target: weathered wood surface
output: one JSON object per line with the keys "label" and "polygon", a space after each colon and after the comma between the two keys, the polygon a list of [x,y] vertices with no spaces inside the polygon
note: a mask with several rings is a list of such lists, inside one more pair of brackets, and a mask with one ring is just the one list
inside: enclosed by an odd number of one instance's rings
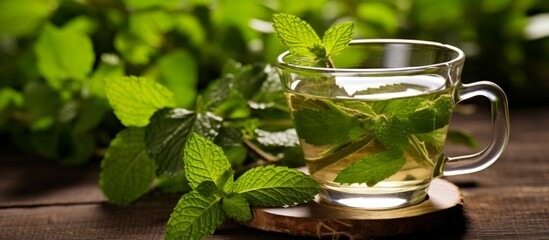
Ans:
{"label": "weathered wood surface", "polygon": [[[97,187],[99,165],[97,161],[81,167],[63,167],[44,161],[20,156],[9,152],[0,154],[0,239],[161,239],[165,228],[165,224],[179,196],[174,195],[168,196],[151,193],[139,201],[126,207],[114,206],[107,203]],[[446,178],[460,187],[463,195],[464,206],[459,217],[445,227],[418,233],[384,238],[386,239],[549,239],[549,109],[525,110],[515,110],[511,109],[511,139],[507,150],[495,164],[482,172],[466,175]],[[251,229],[228,221],[210,239],[305,239],[300,237]],[[489,119],[484,113],[473,116],[456,116],[452,126],[468,129],[484,143],[489,141],[490,134]],[[471,151],[462,148],[451,147],[447,150],[448,156]]]}

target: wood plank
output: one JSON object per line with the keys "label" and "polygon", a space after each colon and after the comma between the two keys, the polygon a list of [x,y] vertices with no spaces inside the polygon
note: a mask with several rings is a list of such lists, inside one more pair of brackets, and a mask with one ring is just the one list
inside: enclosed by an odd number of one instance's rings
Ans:
{"label": "wood plank", "polygon": [[[178,199],[174,197],[160,197],[148,198],[126,207],[115,206],[108,204],[98,204],[66,205],[18,208],[0,209],[0,239],[83,239],[162,239],[167,221]],[[283,234],[277,234],[251,229],[228,221],[210,239],[240,239],[244,240],[261,239],[299,239]]]}
{"label": "wood plank", "polygon": [[64,204],[94,203],[106,201],[98,186],[99,164],[97,163],[88,166],[72,167],[66,167],[53,164],[36,164],[31,164],[9,165],[0,167],[0,208],[24,206]]}

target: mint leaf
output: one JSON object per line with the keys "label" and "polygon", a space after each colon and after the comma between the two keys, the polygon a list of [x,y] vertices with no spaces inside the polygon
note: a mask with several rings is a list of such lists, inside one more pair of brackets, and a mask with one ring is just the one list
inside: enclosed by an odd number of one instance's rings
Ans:
{"label": "mint leaf", "polygon": [[159,109],[166,107],[174,107],[173,95],[170,91],[160,84],[150,79],[139,77],[132,76],[128,77],[120,77],[107,80],[105,84],[106,95],[110,103],[114,110],[115,115],[121,120],[122,124],[129,127],[132,126],[139,127],[146,126],[149,122],[149,118]]}
{"label": "mint leaf", "polygon": [[191,107],[196,98],[197,92],[196,93],[198,78],[197,68],[198,68],[194,58],[190,53],[180,48],[179,50],[172,52],[161,57],[158,62],[159,74],[159,82],[168,88],[174,95],[174,99],[177,106],[182,107]]}
{"label": "mint leaf", "polygon": [[271,206],[275,207],[284,206],[288,206],[309,201],[320,191],[320,185],[309,176],[294,169],[283,167],[265,166],[267,167],[257,167],[247,171],[236,180],[233,186],[233,192],[239,193],[242,197],[246,199],[251,206],[260,207],[267,207]]}
{"label": "mint leaf", "polygon": [[321,50],[324,50],[321,39],[307,22],[293,15],[282,13],[273,14],[273,28],[277,36],[293,55],[304,57],[321,58],[325,57],[325,50],[323,55]]}
{"label": "mint leaf", "polygon": [[420,139],[415,135],[409,135],[409,141],[410,145],[406,149],[408,153],[412,158],[413,160],[422,165],[428,167],[432,167],[434,166],[433,162],[429,156],[429,151],[428,153],[427,147],[424,141],[420,141]]}
{"label": "mint leaf", "polygon": [[207,197],[214,196],[218,197],[219,190],[215,183],[212,181],[202,181],[198,186],[194,187],[194,189],[193,190],[198,192],[202,195]]}
{"label": "mint leaf", "polygon": [[374,130],[377,141],[378,140],[385,146],[389,148],[393,147],[402,148],[408,144],[408,134],[406,131],[406,126],[397,118],[391,118],[388,120],[382,120],[375,124]]}
{"label": "mint leaf", "polygon": [[[203,94],[204,98],[204,109],[213,112],[217,115],[224,117],[235,118],[241,118],[250,116],[250,110],[248,105],[248,101],[258,94],[258,89],[261,88],[268,78],[267,72],[269,68],[262,64],[246,65],[243,66],[235,62],[229,62],[224,66],[224,70],[222,74],[222,78],[210,83]],[[280,87],[280,83],[276,82]]]}
{"label": "mint leaf", "polygon": [[17,38],[23,37],[23,36],[35,33],[36,29],[41,26],[44,20],[56,9],[51,6],[51,2],[46,1],[24,0],[17,1],[0,1],[0,40],[6,36]]}
{"label": "mint leaf", "polygon": [[218,226],[222,224],[224,217],[222,206],[219,202],[221,200],[213,196],[204,196],[195,190],[182,196],[175,208],[168,221],[164,239],[168,240],[173,239],[194,239],[198,240],[203,238],[212,234]]}
{"label": "mint leaf", "polygon": [[168,9],[173,8],[179,6],[179,1],[177,0],[144,0],[146,1],[140,0],[124,0],[122,1],[126,6],[126,7],[137,10],[141,10],[151,8],[160,8],[158,9],[166,8]]}
{"label": "mint leaf", "polygon": [[232,128],[222,127],[219,129],[219,133],[214,141],[216,144],[222,148],[229,161],[234,168],[243,165],[241,164],[245,161],[248,154],[248,150],[242,145],[243,139],[243,135],[241,129],[237,128]]}
{"label": "mint leaf", "polygon": [[155,160],[158,166],[157,174],[163,176],[173,176],[183,169],[183,164],[184,152],[187,140],[193,132],[206,137],[207,139],[212,140],[216,137],[219,129],[222,123],[222,119],[209,112],[198,114],[192,111],[184,109],[177,108],[175,109],[163,109],[156,112],[151,118],[150,123],[146,128],[146,136],[145,141],[151,155]]}
{"label": "mint leaf", "polygon": [[360,122],[356,119],[336,109],[331,109],[320,111],[309,109],[302,109],[294,113],[294,119],[297,124],[296,126],[296,130],[300,138],[304,139],[307,143],[319,146],[330,144],[335,144],[346,141],[349,141],[349,133],[346,129],[352,129],[360,126]]}
{"label": "mint leaf", "polygon": [[132,11],[129,15],[129,24],[128,28],[130,32],[135,37],[141,40],[146,44],[153,47],[158,48],[160,47],[164,39],[164,34],[173,29],[174,25],[173,19],[168,12],[159,10],[150,10],[148,11]]}
{"label": "mint leaf", "polygon": [[450,129],[449,128],[447,135],[447,140],[452,143],[457,144],[463,145],[468,147],[475,148],[479,145],[477,140],[469,133],[462,130]]}
{"label": "mint leaf", "polygon": [[145,42],[137,36],[127,30],[122,30],[115,35],[114,41],[114,45],[117,51],[122,55],[124,59],[133,64],[146,64],[150,62],[151,55],[156,54],[158,50]]}
{"label": "mint leaf", "polygon": [[87,75],[91,70],[95,59],[95,55],[92,43],[89,37],[84,34],[66,29],[60,29],[48,23],[43,29],[35,45],[35,50],[37,58],[38,71],[43,75],[52,88],[59,89],[65,86],[68,80],[76,80],[81,81],[85,79]]}
{"label": "mint leaf", "polygon": [[108,198],[109,202],[117,204],[127,204],[135,200],[140,197],[149,190],[151,183],[155,177],[155,162],[147,155],[144,143],[144,132],[142,128],[128,128],[121,131],[112,141],[101,163],[101,170],[99,184],[104,195]]}
{"label": "mint leaf", "polygon": [[189,138],[186,145],[184,158],[186,175],[190,185],[194,190],[202,181],[213,181],[220,190],[223,186],[220,184],[220,180],[226,171],[231,171],[232,176],[232,169],[230,164],[220,147],[214,144],[214,143],[195,133],[192,133]]}
{"label": "mint leaf", "polygon": [[248,221],[253,218],[250,207],[248,203],[245,198],[243,198],[239,193],[234,193],[223,199],[223,204],[222,206],[225,214],[230,217],[236,220],[241,221]]}
{"label": "mint leaf", "polygon": [[13,105],[14,106],[20,107],[23,105],[24,101],[23,94],[11,88],[7,87],[4,87],[0,88],[0,112],[4,111],[5,110],[9,107]]}
{"label": "mint leaf", "polygon": [[379,113],[392,114],[387,117],[396,117],[406,122],[410,115],[410,114],[414,113],[418,108],[423,108],[426,101],[425,99],[416,97],[406,98],[398,99],[387,101],[384,107],[381,106],[375,111]]}
{"label": "mint leaf", "polygon": [[420,109],[408,115],[408,126],[410,133],[427,133],[443,127],[449,124],[452,111],[453,104],[450,98],[446,97],[439,97],[432,105],[430,104],[422,109]]}
{"label": "mint leaf", "polygon": [[339,54],[346,49],[349,43],[352,39],[354,34],[354,23],[344,23],[338,24],[333,26],[327,30],[324,34],[323,39],[323,44],[326,51],[326,55],[331,55],[331,56]]}
{"label": "mint leaf", "polygon": [[111,109],[108,104],[104,99],[100,99],[95,97],[89,97],[91,98],[86,98],[81,101],[78,108],[78,114],[75,118],[73,128],[73,134],[79,134],[87,132],[97,127],[104,118],[105,114]]}
{"label": "mint leaf", "polygon": [[357,161],[340,171],[334,181],[342,184],[365,183],[369,186],[374,186],[379,182],[393,175],[401,169],[404,165],[406,160],[403,151],[399,149],[396,149],[371,155]]}
{"label": "mint leaf", "polygon": [[174,176],[173,177],[169,176],[162,176],[157,178],[157,182],[156,184],[158,189],[163,192],[168,193],[183,193],[188,192],[192,190],[185,175],[185,171],[183,169],[181,172]]}
{"label": "mint leaf", "polygon": [[101,98],[105,98],[106,96],[104,85],[107,79],[112,78],[120,77],[124,76],[124,67],[121,61],[117,55],[105,53],[101,55],[101,60],[97,68],[93,73],[90,79],[85,82],[85,86],[83,88],[86,93],[92,96],[100,97]]}

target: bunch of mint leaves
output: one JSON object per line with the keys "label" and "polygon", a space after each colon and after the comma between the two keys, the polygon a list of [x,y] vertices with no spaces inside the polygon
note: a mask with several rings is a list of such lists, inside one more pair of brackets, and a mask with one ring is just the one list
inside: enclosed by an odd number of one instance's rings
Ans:
{"label": "bunch of mint leaves", "polygon": [[222,223],[225,217],[229,217],[239,221],[247,221],[253,219],[250,207],[276,207],[289,206],[309,201],[320,191],[320,185],[307,175],[296,170],[283,167],[276,167],[272,165],[258,167],[248,170],[234,182],[233,177],[234,173],[229,162],[224,155],[222,149],[200,135],[193,133],[188,140],[185,150],[185,174],[193,190],[182,196],[168,222],[165,239],[198,239],[213,234],[214,230]]}
{"label": "bunch of mint leaves", "polygon": [[[104,82],[106,96],[116,116],[126,128],[117,134],[110,144],[102,161],[99,186],[110,203],[125,205],[131,203],[150,191],[152,185],[163,191],[185,193],[176,207],[167,225],[166,239],[199,239],[212,233],[226,217],[246,222],[252,218],[250,207],[283,207],[309,201],[320,191],[319,185],[310,176],[284,166],[273,166],[274,163],[290,166],[302,165],[302,157],[295,132],[292,126],[283,94],[274,68],[264,64],[244,65],[230,61],[224,68],[221,78],[211,82],[197,99],[194,109],[180,108],[173,98],[173,93],[160,83],[148,78],[135,76],[107,78]],[[237,181],[233,181],[234,175],[240,175]]]}

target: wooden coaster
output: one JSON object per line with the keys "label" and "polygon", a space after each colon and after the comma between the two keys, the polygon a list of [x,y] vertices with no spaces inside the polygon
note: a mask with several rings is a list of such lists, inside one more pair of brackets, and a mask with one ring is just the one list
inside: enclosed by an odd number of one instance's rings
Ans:
{"label": "wooden coaster", "polygon": [[442,225],[446,222],[451,222],[457,212],[461,213],[462,201],[461,193],[458,187],[443,179],[438,178],[433,180],[428,191],[429,198],[420,204],[403,208],[388,210],[363,210],[346,208],[313,202],[287,208],[253,208],[254,219],[243,224],[262,230],[286,233],[294,235],[319,237],[331,237],[335,239],[342,237],[352,239],[360,239],[425,231]]}

